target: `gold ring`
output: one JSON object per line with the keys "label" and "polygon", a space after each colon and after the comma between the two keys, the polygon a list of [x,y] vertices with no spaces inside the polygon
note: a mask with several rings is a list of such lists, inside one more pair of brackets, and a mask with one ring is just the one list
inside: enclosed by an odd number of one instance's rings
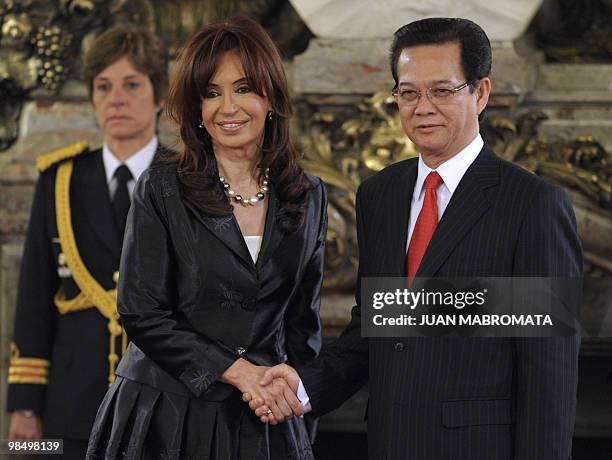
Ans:
{"label": "gold ring", "polygon": [[272,410],[271,409],[267,409],[269,410],[265,413],[269,416],[272,416],[273,414]]}

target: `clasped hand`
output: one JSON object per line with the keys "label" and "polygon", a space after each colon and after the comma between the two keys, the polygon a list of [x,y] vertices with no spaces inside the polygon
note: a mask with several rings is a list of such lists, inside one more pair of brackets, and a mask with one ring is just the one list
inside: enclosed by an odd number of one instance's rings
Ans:
{"label": "clasped hand", "polygon": [[[273,401],[269,401],[264,398],[256,397],[252,394],[247,392],[243,394],[243,400],[249,403],[249,407],[253,410],[263,423],[269,423],[274,425],[294,416],[300,416],[304,415],[304,408],[297,396],[300,378],[296,371],[292,367],[285,364],[280,364],[267,369],[259,383],[261,388],[268,390],[270,394],[276,395]],[[281,409],[280,417],[274,408],[275,406]],[[288,413],[283,409],[289,407],[292,413]]]}
{"label": "clasped hand", "polygon": [[264,423],[269,423],[275,425],[294,416],[300,416],[304,415],[304,409],[297,396],[299,377],[296,371],[290,366],[283,364],[272,367],[258,366],[240,358],[225,371],[220,380],[225,383],[229,383],[237,388],[242,392],[244,400],[260,419]]}

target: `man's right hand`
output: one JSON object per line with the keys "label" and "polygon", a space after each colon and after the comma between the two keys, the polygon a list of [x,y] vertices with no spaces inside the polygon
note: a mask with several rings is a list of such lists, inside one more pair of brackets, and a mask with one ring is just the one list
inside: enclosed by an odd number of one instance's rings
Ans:
{"label": "man's right hand", "polygon": [[[283,382],[288,386],[293,395],[297,395],[300,378],[296,370],[287,364],[280,364],[266,370],[260,382],[262,387],[271,386],[276,386]],[[250,407],[264,424],[270,422],[267,412],[269,408],[261,399],[253,398],[249,395],[242,399],[248,402]],[[299,413],[294,410],[294,414],[299,416],[303,415],[303,409]]]}
{"label": "man's right hand", "polygon": [[14,411],[11,416],[8,438],[13,440],[18,439],[42,439],[42,423],[40,417],[36,415],[29,417],[18,411]]}
{"label": "man's right hand", "polygon": [[277,380],[273,385],[263,386],[260,383],[264,378],[267,367],[255,365],[239,357],[221,376],[219,380],[224,383],[228,383],[239,389],[243,394],[243,399],[247,402],[246,395],[255,400],[266,407],[266,414],[268,410],[274,415],[267,418],[267,423],[276,424],[281,422],[294,416],[299,416],[303,415],[303,409],[300,402],[295,393],[283,379]]}

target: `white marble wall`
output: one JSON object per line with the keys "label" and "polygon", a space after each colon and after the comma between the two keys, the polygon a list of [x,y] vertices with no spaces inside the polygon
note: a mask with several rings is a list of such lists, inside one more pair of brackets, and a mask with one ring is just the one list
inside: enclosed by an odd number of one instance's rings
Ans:
{"label": "white marble wall", "polygon": [[370,0],[291,0],[292,5],[313,33],[320,38],[354,39],[389,38],[399,27],[410,22],[427,17],[461,17],[470,19],[482,26],[492,41],[511,41],[522,35],[540,7],[542,0]]}

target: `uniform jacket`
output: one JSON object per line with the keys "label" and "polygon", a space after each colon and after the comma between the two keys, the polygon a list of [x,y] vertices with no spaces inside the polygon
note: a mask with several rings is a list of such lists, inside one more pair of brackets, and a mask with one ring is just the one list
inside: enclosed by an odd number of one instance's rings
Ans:
{"label": "uniform jacket", "polygon": [[[368,433],[369,459],[566,459],[570,456],[574,421],[579,337],[535,338],[455,338],[444,337],[399,339],[362,338],[359,286],[352,319],[339,340],[323,351],[318,359],[299,371],[314,410],[318,415],[336,407],[369,380]],[[582,269],[581,247],[577,236],[575,218],[568,198],[561,190],[517,166],[500,159],[486,145],[460,182],[434,233],[416,276],[421,277],[521,276],[580,277]],[[405,276],[405,253],[411,198],[417,175],[417,159],[411,159],[388,167],[362,184],[357,195],[357,224],[360,254],[359,277],[388,276]]]}
{"label": "uniform jacket", "polygon": [[[9,383],[7,410],[31,409],[42,416],[45,436],[51,435],[76,439],[87,439],[98,407],[108,387],[109,363],[109,335],[107,319],[95,308],[60,315],[53,298],[61,287],[67,299],[74,299],[80,291],[63,259],[57,227],[55,197],[56,164],[41,173],[36,186],[22,263],[15,316],[13,357],[19,360],[33,358],[49,362],[39,370],[45,377],[37,383]],[[102,157],[102,150],[85,150],[74,158],[70,187],[71,220],[78,250],[88,270],[105,290],[116,289],[116,273],[119,267],[121,247],[121,237],[115,224]],[[119,339],[116,346],[120,354],[121,344]]]}
{"label": "uniform jacket", "polygon": [[216,380],[239,356],[262,366],[288,361],[300,366],[315,357],[321,346],[321,326],[319,317],[320,291],[323,269],[326,228],[326,192],[319,179],[311,177],[313,189],[309,195],[304,223],[294,234],[283,233],[278,223],[284,214],[275,192],[271,191],[263,239],[257,263],[253,263],[234,215],[214,217],[201,212],[181,199],[175,165],[170,164],[153,168],[141,178],[134,193],[134,205],[128,218],[119,291],[119,311],[131,343],[116,373],[134,381],[212,401],[221,401],[237,390]]}

